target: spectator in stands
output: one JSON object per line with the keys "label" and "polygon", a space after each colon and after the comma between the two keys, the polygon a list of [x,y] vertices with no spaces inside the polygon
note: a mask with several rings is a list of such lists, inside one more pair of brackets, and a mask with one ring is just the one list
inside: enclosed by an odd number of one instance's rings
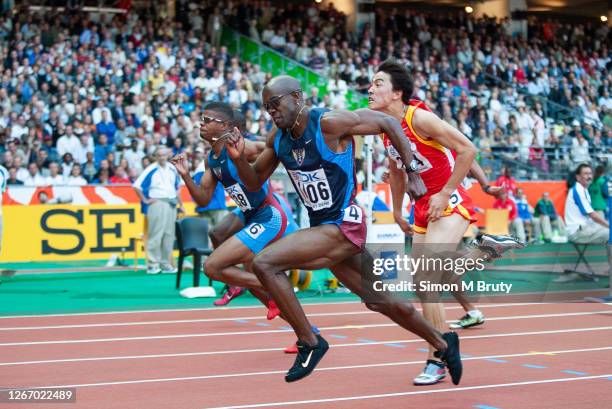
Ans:
{"label": "spectator in stands", "polygon": [[[538,240],[540,235],[539,228],[539,223],[536,222],[533,217],[534,210],[528,202],[526,197],[522,188],[518,188],[515,198],[515,201],[517,209],[517,216],[523,224],[526,238],[531,241]],[[536,224],[538,224],[538,228],[534,228]]]}
{"label": "spectator in stands", "polygon": [[525,227],[521,219],[518,215],[517,206],[514,200],[508,196],[508,194],[504,188],[500,194],[493,204],[494,209],[508,209],[509,224],[509,228],[512,233],[516,236],[519,241],[525,243],[526,241]]}
{"label": "spectator in stands", "polygon": [[[81,143],[79,139],[74,133],[72,125],[67,125],[65,128],[65,134],[58,138],[57,143],[57,151],[60,157],[64,157],[65,154],[69,153],[73,158],[80,149]],[[61,127],[60,132],[61,134]]]}
{"label": "spectator in stands", "polygon": [[64,178],[62,174],[61,176],[60,169],[60,165],[54,161],[49,163],[48,174],[45,180],[45,185],[50,186],[64,185]]}
{"label": "spectator in stands", "polygon": [[592,161],[592,160],[589,154],[589,142],[585,138],[581,130],[576,132],[573,141],[572,139],[571,155],[572,161],[576,164],[584,163],[588,163]]}
{"label": "spectator in stands", "polygon": [[[550,199],[549,192],[543,192],[543,195],[537,203],[535,208],[534,215],[539,221],[544,241],[550,242],[554,236],[565,236],[566,232],[565,225],[561,217],[558,215],[553,203]],[[536,234],[536,239],[540,237]]]}
{"label": "spectator in stands", "polygon": [[102,120],[96,124],[96,128],[98,135],[106,135],[109,145],[112,146],[114,145],[115,132],[118,130],[114,122],[112,121],[110,113],[108,110],[102,110],[101,112]]}
{"label": "spectator in stands", "polygon": [[7,185],[23,185],[23,182],[17,178],[17,168],[13,166],[14,167],[9,168],[8,171]]}
{"label": "spectator in stands", "polygon": [[505,167],[502,172],[502,176],[501,174],[496,181],[496,185],[504,188],[508,195],[512,197],[516,194],[517,188],[516,181],[512,175],[512,169],[509,167]]}
{"label": "spectator in stands", "polygon": [[46,180],[40,173],[38,165],[33,162],[28,165],[28,173],[27,177],[23,181],[24,186],[43,186],[46,184]]}
{"label": "spectator in stands", "polygon": [[576,183],[569,189],[565,205],[565,218],[567,226],[568,237],[571,242],[582,243],[607,243],[609,234],[609,223],[599,214],[593,210],[590,196],[587,189],[593,178],[592,167],[588,164],[580,164],[575,171]]}
{"label": "spectator in stands", "polygon": [[81,171],[81,165],[76,163],[72,166],[70,173],[70,174],[66,179],[66,185],[71,186],[82,186],[87,185],[87,183],[86,179],[82,176]]}

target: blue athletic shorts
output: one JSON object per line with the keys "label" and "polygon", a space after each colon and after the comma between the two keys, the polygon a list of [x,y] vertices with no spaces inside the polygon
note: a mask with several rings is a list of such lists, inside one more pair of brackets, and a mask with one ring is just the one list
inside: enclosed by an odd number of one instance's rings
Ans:
{"label": "blue athletic shorts", "polygon": [[242,230],[236,233],[236,237],[255,254],[259,253],[264,248],[273,242],[298,230],[298,227],[293,219],[292,214],[284,199],[274,194],[276,202],[262,207],[253,214],[246,220],[243,212],[236,208],[233,213],[240,218],[245,226]]}

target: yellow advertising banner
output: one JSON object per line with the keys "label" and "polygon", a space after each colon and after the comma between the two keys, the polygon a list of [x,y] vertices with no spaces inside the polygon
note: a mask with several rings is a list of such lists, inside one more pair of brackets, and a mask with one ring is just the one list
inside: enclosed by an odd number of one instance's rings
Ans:
{"label": "yellow advertising banner", "polygon": [[137,238],[142,234],[144,226],[144,218],[140,211],[140,204],[124,204],[120,205],[101,204],[80,206],[66,205],[3,206],[3,221],[4,227],[0,262],[55,261],[103,259],[125,251],[127,257],[133,257]]}

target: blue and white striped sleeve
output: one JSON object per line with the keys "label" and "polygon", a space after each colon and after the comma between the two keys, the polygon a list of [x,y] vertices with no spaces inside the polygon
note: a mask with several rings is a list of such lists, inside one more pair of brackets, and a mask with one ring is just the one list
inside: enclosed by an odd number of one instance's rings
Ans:
{"label": "blue and white striped sleeve", "polygon": [[582,215],[586,216],[594,211],[591,205],[586,193],[586,189],[578,189],[576,184],[572,189],[572,197],[574,201]]}

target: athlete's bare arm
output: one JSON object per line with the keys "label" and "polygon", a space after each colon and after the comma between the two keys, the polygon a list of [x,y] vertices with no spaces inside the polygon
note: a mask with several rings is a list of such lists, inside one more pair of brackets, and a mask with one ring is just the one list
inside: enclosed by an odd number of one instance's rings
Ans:
{"label": "athlete's bare arm", "polygon": [[171,162],[175,167],[183,180],[190,193],[197,205],[203,207],[208,205],[214,193],[216,187],[217,181],[213,176],[211,171],[207,168],[202,178],[199,185],[197,185],[190,175],[189,172],[189,165],[185,154],[179,154],[172,158]]}
{"label": "athlete's bare arm", "polygon": [[238,171],[240,178],[248,190],[253,191],[257,191],[272,174],[279,164],[279,160],[274,149],[274,141],[277,130],[275,126],[268,134],[267,140],[263,149],[258,155],[254,163],[251,165],[248,160],[248,154],[246,148],[246,142],[239,132],[234,132],[226,144],[228,154],[233,161]]}
{"label": "athlete's bare arm", "polygon": [[442,190],[431,197],[429,205],[428,215],[430,221],[438,220],[448,205],[451,196],[470,170],[476,156],[477,150],[470,140],[459,131],[429,111],[420,109],[415,111],[412,120],[412,126],[421,137],[435,141],[451,150],[456,152],[455,164],[451,176]]}
{"label": "athlete's bare arm", "polygon": [[503,187],[499,186],[490,186],[489,181],[486,175],[483,170],[477,162],[474,160],[470,169],[469,175],[477,180],[481,187],[484,192],[492,196],[497,197],[499,196],[503,189]]}
{"label": "athlete's bare arm", "polygon": [[[408,139],[406,137],[399,122],[393,117],[383,113],[364,108],[353,111],[339,110],[330,111],[324,114],[321,120],[321,128],[327,144],[333,149],[355,135],[368,135],[386,133],[389,137],[393,146],[397,149],[403,162],[409,164],[413,161],[413,156]],[[426,189],[419,175],[411,172],[407,178],[407,191],[412,198],[416,200],[421,197],[426,193]],[[340,147],[344,149],[345,145]]]}
{"label": "athlete's bare arm", "polygon": [[244,140],[245,146],[245,155],[249,163],[254,163],[258,156],[263,152],[266,147],[266,142]]}

